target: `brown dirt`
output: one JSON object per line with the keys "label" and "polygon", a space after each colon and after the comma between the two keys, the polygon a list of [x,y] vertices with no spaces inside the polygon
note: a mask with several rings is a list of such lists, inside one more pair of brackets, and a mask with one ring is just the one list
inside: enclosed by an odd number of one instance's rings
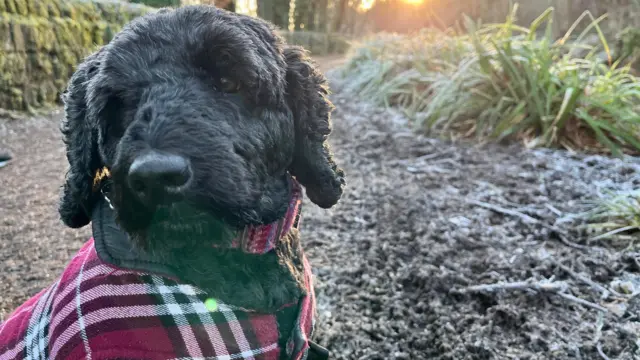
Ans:
{"label": "brown dirt", "polygon": [[0,171],[0,263],[2,267],[0,274],[0,285],[2,292],[0,299],[0,321],[4,318],[13,308],[46,286],[57,277],[68,261],[88,238],[89,229],[75,231],[64,227],[58,217],[56,207],[59,191],[67,165],[58,127],[60,116],[59,112],[48,117],[42,117],[25,120],[0,120],[0,148],[11,150],[15,159]]}
{"label": "brown dirt", "polygon": [[[640,292],[640,247],[627,243],[587,241],[587,235],[574,229],[581,222],[570,215],[587,208],[585,201],[604,191],[637,188],[640,183],[640,162],[636,159],[617,160],[596,156],[583,156],[554,151],[525,151],[516,147],[470,147],[417,136],[406,129],[401,115],[359,103],[341,89],[336,79],[333,147],[341,166],[347,171],[348,187],[340,204],[328,211],[306,205],[302,224],[304,240],[316,272],[319,304],[318,341],[331,349],[333,359],[606,359],[640,359],[640,296],[602,295],[599,287],[616,290],[616,281],[626,280]],[[50,282],[89,235],[88,228],[77,231],[66,229],[59,222],[55,206],[66,163],[57,127],[60,113],[45,118],[0,122],[0,147],[7,147],[15,153],[15,162],[0,170],[0,263],[5,266],[1,274],[0,318]],[[470,286],[502,282],[541,281],[547,279],[563,286],[563,296],[551,290],[537,289],[459,293]],[[607,309],[605,313],[567,298],[567,294]]]}

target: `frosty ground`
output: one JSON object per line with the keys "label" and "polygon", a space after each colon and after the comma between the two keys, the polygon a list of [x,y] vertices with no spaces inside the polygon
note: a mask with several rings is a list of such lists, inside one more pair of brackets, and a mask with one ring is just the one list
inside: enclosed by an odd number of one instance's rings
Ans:
{"label": "frosty ground", "polygon": [[[610,190],[636,190],[640,184],[640,160],[632,158],[621,160],[549,150],[525,150],[518,146],[454,144],[419,136],[410,131],[402,115],[364,103],[342,90],[335,73],[331,74],[334,104],[332,145],[340,165],[346,170],[348,184],[342,201],[328,212],[305,203],[302,226],[303,242],[314,266],[319,301],[318,342],[330,348],[333,359],[640,359],[640,296],[623,295],[630,285],[640,290],[640,251],[632,242],[588,241],[590,235],[578,229],[582,222],[572,215],[588,209],[591,200]],[[0,144],[14,151],[17,160],[0,171],[0,285],[0,320],[27,298],[51,282],[89,235],[89,228],[77,231],[63,228],[54,210],[66,163],[58,129],[59,112],[46,117],[0,122]]]}

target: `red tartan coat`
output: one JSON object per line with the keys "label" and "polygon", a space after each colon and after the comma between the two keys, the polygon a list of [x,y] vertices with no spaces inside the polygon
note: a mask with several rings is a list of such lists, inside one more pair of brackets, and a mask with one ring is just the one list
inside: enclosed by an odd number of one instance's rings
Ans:
{"label": "red tartan coat", "polygon": [[[104,261],[97,255],[95,239],[91,238],[70,262],[58,280],[19,307],[0,326],[0,360],[27,359],[226,359],[254,359],[275,360],[286,354],[288,358],[299,360],[307,357],[314,322],[315,298],[308,259],[304,258],[306,294],[298,304],[296,325],[285,349],[280,349],[277,314],[263,314],[241,309],[217,300],[197,287],[157,274],[120,268]],[[275,242],[263,236],[277,236],[274,228],[287,231],[298,213],[300,201],[294,197],[285,221],[250,231],[256,236],[254,244],[267,244]],[[266,251],[263,247],[258,252]]]}

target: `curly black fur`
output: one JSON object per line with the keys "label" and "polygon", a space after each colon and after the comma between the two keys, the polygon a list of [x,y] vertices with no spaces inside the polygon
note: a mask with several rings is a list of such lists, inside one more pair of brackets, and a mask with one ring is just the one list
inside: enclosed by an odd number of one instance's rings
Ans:
{"label": "curly black fur", "polygon": [[[285,45],[269,23],[256,18],[232,13],[209,6],[201,5],[161,10],[133,20],[108,44],[85,59],[74,74],[63,97],[66,115],[62,128],[70,166],[63,189],[59,210],[63,223],[75,229],[90,223],[91,212],[100,196],[93,187],[94,174],[105,166],[112,173],[110,194],[119,225],[142,247],[172,261],[181,262],[185,252],[195,254],[221,234],[220,223],[231,230],[254,224],[270,223],[284,216],[289,200],[288,173],[296,177],[312,202],[324,208],[332,207],[341,197],[344,185],[344,174],[335,164],[326,141],[331,131],[330,114],[332,108],[325,79],[302,48]],[[178,155],[189,160],[193,174],[193,180],[177,203],[141,202],[127,184],[128,171],[135,158],[151,150]],[[243,263],[235,265],[240,278],[259,277],[261,272],[247,254]],[[213,269],[184,263],[190,275],[205,274]],[[273,307],[280,295],[272,294],[259,305]],[[240,261],[238,255],[219,255],[226,259],[224,267]],[[230,91],[224,86],[230,82],[238,84],[238,91]]]}

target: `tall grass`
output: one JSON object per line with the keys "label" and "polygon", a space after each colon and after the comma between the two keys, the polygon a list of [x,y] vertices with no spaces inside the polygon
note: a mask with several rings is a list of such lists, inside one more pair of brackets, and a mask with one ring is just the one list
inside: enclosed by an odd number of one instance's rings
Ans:
{"label": "tall grass", "polygon": [[[384,34],[371,39],[355,50],[342,72],[349,90],[382,105],[400,107],[420,127],[428,133],[458,137],[475,137],[483,141],[519,140],[531,147],[542,146],[584,150],[607,151],[619,156],[624,152],[640,153],[640,83],[628,66],[622,66],[611,57],[611,50],[600,28],[603,17],[596,19],[586,11],[562,38],[554,39],[552,35],[553,8],[548,9],[527,28],[515,25],[516,4],[504,23],[483,25],[466,18],[465,32],[453,30],[442,31],[427,29],[407,36]],[[582,20],[590,23],[580,34],[574,34],[575,29]],[[600,41],[596,45],[587,43],[586,37],[594,33]]]}

